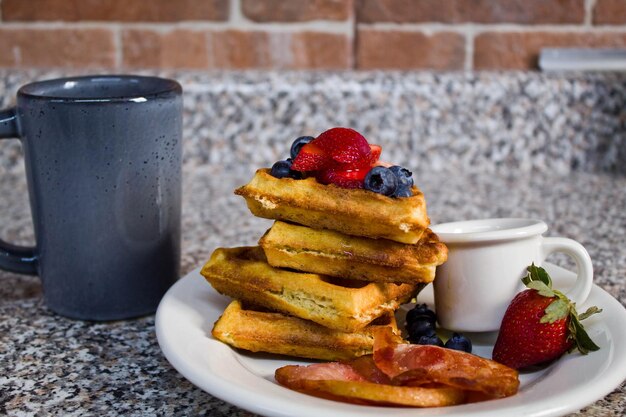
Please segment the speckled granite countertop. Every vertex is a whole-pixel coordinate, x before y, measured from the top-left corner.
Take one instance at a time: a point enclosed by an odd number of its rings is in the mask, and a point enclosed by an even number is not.
[[[242,199],[233,195],[231,190],[247,181],[257,166],[265,166],[287,152],[285,142],[300,134],[315,133],[333,125],[351,125],[385,147],[385,158],[414,168],[415,178],[427,197],[429,215],[434,223],[459,219],[516,216],[543,218],[550,226],[549,235],[560,235],[579,240],[588,250],[595,265],[595,283],[626,305],[626,169],[626,76],[566,76],[516,73],[500,74],[263,74],[167,74],[162,74],[180,79],[186,91],[184,188],[182,273],[186,273],[204,263],[215,246],[253,244],[268,226],[268,221],[251,217]],[[38,278],[0,272],[0,415],[176,415],[247,416],[251,415],[194,387],[172,368],[160,353],[154,332],[154,317],[108,323],[79,322],[56,316],[44,307]],[[16,243],[27,244],[34,242],[18,141],[0,141],[0,237]],[[626,411],[626,384],[580,412],[578,416],[623,416]],[[7,106],[18,84],[59,75],[54,73],[0,71],[0,104]],[[549,259],[561,264],[562,258]]]

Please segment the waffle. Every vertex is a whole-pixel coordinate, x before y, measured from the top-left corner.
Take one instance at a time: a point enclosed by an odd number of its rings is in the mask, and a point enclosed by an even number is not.
[[[308,227],[277,221],[273,225],[259,241],[270,265],[332,276],[376,282],[430,283],[434,279],[436,266],[441,265],[447,258],[447,248],[430,229],[426,230],[421,239],[415,246],[381,239],[371,239],[346,235],[335,231],[313,229]]]
[[[330,229],[350,235],[387,239],[403,243],[416,244],[429,224],[424,196],[417,187],[413,187],[413,197],[393,198],[362,189],[347,189],[319,183],[313,178],[298,180],[287,178],[278,179],[270,175],[268,169],[259,169],[248,184],[235,190],[235,193],[244,197],[250,210],[255,216],[292,222],[319,229]]]
[[[261,247],[241,247],[232,249],[219,248],[214,251],[208,263],[202,268],[201,273],[218,292],[236,299],[312,321],[329,328],[346,332],[358,331],[377,318],[388,312],[396,310],[400,305],[409,301],[423,288],[422,284],[371,283],[360,281],[339,279],[322,275],[279,269],[269,265]]]
[[[374,330],[383,327],[390,327],[397,338],[398,342],[401,340],[393,313],[387,313],[359,331],[352,333],[348,333],[332,330],[310,321],[250,306],[244,306],[239,300],[233,300],[213,327],[212,334],[216,339],[235,347],[254,352],[265,352],[305,358],[325,360],[347,360],[373,353]]]

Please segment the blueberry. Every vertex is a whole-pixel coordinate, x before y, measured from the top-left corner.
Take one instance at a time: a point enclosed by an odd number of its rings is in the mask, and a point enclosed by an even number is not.
[[[406,321],[408,326],[413,322],[419,320],[426,320],[431,322],[434,327],[437,318],[434,311],[430,310],[426,304],[419,304],[412,309],[408,311],[406,315]]]
[[[270,172],[271,175],[277,178],[281,178],[288,177],[291,170],[291,162],[286,160],[280,160],[273,164],[273,165]]]
[[[410,187],[414,184],[412,176],[412,172],[405,168],[400,166],[391,166],[389,169],[395,174],[399,181],[399,184],[404,184]]]
[[[449,340],[445,343],[445,347],[450,349],[463,351],[471,353],[472,349],[472,343],[468,338],[461,334],[455,332]]]
[[[292,159],[295,159],[298,154],[303,146],[308,143],[314,139],[312,136],[301,136],[303,137],[299,137],[292,143],[290,151],[290,155]]]
[[[437,333],[434,333],[430,335],[424,335],[420,337],[417,341],[417,344],[424,345],[433,345],[438,346],[443,348],[444,344],[440,338],[435,334]]]
[[[277,178],[283,178],[288,177],[301,180],[302,176],[300,172],[291,170],[292,161],[289,157],[287,160],[281,160],[274,163],[271,169],[270,174]]]
[[[407,332],[410,340],[418,340],[421,336],[433,334],[435,332],[435,328],[434,323],[427,320],[418,320],[407,324]]]
[[[408,197],[412,196],[411,188],[414,183],[412,176],[412,172],[405,168],[400,166],[393,166],[388,169],[396,175],[397,182],[397,186],[396,190],[393,194],[394,197]]]
[[[423,324],[418,325],[414,323],[412,326],[407,326],[408,337],[407,338],[410,343],[417,343],[420,338],[424,336],[431,336],[436,335],[436,331],[434,327],[429,324],[429,323],[424,321]]]
[[[382,166],[376,166],[369,171],[364,180],[364,188],[371,191],[385,195],[390,196],[397,190],[397,178],[390,169]]]

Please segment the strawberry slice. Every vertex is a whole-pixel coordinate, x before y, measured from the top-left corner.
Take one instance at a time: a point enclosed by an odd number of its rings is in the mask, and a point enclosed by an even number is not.
[[[345,170],[332,168],[319,171],[316,174],[317,181],[323,184],[334,184],[340,187],[353,189],[358,188],[363,188],[364,184],[364,179],[370,169],[369,167],[365,169],[351,169]]]
[[[335,168],[339,169],[340,168],[345,170],[348,169],[361,169],[370,168],[374,166],[378,163],[381,153],[382,149],[379,145],[369,145],[370,149],[370,157],[361,161],[357,163],[347,164],[336,164]]]
[[[371,155],[371,149],[366,139],[359,133],[352,129],[339,127],[330,129],[322,133],[312,142],[328,154],[335,162],[351,167],[363,166],[369,162]]]
[[[296,158],[293,161],[291,169],[297,171],[314,171],[322,169],[332,164],[332,160],[325,151],[312,142],[310,142],[302,147]]]
[[[370,144],[369,146],[371,151],[370,164],[371,165],[375,164],[379,159],[381,155],[382,149],[380,145]]]

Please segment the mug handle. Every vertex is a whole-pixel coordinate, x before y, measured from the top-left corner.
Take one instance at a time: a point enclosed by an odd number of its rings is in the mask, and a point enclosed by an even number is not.
[[[585,248],[579,243],[571,239],[559,237],[545,237],[542,244],[543,260],[550,254],[556,252],[562,252],[569,256],[575,261],[578,271],[576,281],[574,285],[566,294],[574,303],[581,304],[586,300],[590,293],[593,281],[593,268],[590,256]]]
[[[0,268],[12,272],[25,274],[36,275],[37,271],[38,261],[35,247],[27,247],[14,245],[6,242],[0,239]],[[17,116],[15,108],[0,111],[0,139],[19,137],[19,132],[17,122]]]

